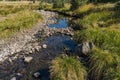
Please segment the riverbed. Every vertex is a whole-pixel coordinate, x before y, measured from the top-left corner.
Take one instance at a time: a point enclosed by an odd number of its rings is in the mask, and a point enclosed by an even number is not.
[[[33,75],[37,71],[41,73],[42,77],[39,79],[42,80],[49,80],[49,65],[51,61],[52,60],[56,57],[60,55],[60,54],[73,53],[75,49],[76,45],[77,45],[72,36],[74,35],[74,30],[70,27],[69,26],[69,20],[71,20],[70,18],[58,15],[57,13],[46,11],[40,10],[42,11],[35,11],[43,15],[44,21],[41,23],[39,23],[32,28],[33,29],[25,30],[24,32],[18,33],[14,35],[10,38],[7,40],[2,40],[1,38],[0,47],[1,47],[0,52],[0,59],[1,63],[0,68],[0,80],[31,80],[39,80],[34,78]],[[29,59],[27,58],[32,59],[28,62],[25,62],[26,59]]]

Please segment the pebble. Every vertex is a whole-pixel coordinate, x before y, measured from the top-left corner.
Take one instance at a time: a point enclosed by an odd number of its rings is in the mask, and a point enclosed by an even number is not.
[[[28,63],[32,61],[33,57],[24,57],[24,61]]]

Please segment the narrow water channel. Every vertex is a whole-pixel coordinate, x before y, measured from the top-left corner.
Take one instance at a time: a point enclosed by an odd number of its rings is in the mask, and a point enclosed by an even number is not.
[[[46,51],[48,52],[46,53],[51,53],[52,55],[52,52],[54,56],[56,56],[62,53],[65,53],[65,49],[69,50],[70,53],[74,53],[75,49],[75,48],[77,44],[72,38],[72,37],[65,35],[61,35],[57,34],[59,35],[54,35],[49,37],[44,40],[46,41],[43,41],[43,45],[44,44],[48,45]],[[52,18],[54,21],[54,23],[50,24],[49,25],[50,28],[68,28],[70,24],[69,25],[69,21],[70,19],[66,17],[60,16],[59,16]],[[49,69],[45,69],[47,68],[40,70],[39,73],[40,71],[42,75],[43,73],[43,78],[39,79],[42,80],[49,80],[49,76],[48,72],[49,74]]]

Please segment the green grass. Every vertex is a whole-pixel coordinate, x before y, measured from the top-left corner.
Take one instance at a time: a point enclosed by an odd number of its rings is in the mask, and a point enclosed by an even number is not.
[[[70,8],[70,4],[68,4],[66,3],[63,8],[53,8],[53,4],[49,4],[49,3],[42,3],[42,4],[40,4],[40,9],[42,7],[42,9],[45,9],[45,10],[52,10],[52,11],[66,12],[66,11],[69,11]],[[42,6],[41,6],[42,5]]]
[[[13,34],[14,33],[21,31],[24,29],[27,29],[31,27],[41,19],[42,19],[41,15],[35,12],[28,10],[22,10],[24,11],[20,11],[13,15],[14,16],[9,17],[4,20],[0,21],[0,37],[5,38],[6,38]]]
[[[68,57],[60,58],[62,57],[59,57],[55,58],[52,62],[52,66],[51,64],[50,69],[51,75],[50,73],[51,77],[51,80],[86,80],[87,76],[86,70],[85,69],[78,59],[76,59],[73,57]]]
[[[96,49],[93,50],[92,55],[88,58],[90,58],[89,61],[89,75],[92,80],[119,80],[120,78],[119,73],[120,73],[119,69],[120,71],[120,63],[119,65],[120,60],[120,56],[119,56],[115,53],[111,53],[105,50],[101,50],[96,48]]]
[[[85,16],[81,21],[80,19],[80,23],[86,28],[93,27],[97,27],[99,25],[97,23],[101,21],[103,21],[104,23],[105,19],[108,19],[111,14],[111,12],[103,11],[104,12],[100,12],[92,13],[90,14]]]
[[[77,36],[78,35],[77,39],[78,37],[78,41],[84,42],[85,41],[91,41],[98,47],[104,50],[109,50],[110,51],[119,53],[120,51],[119,46],[120,48],[120,31],[116,29],[112,28],[101,28],[103,29],[97,28],[88,28],[90,29],[86,29],[78,32]]]
[[[0,3],[0,15],[5,16],[9,14],[11,14],[15,13],[19,11],[25,10],[28,9],[26,10],[30,9],[28,10],[38,9],[39,8],[39,4],[34,4],[30,3],[32,4],[28,3],[22,3],[24,4],[18,3],[13,3],[15,4],[11,3]]]

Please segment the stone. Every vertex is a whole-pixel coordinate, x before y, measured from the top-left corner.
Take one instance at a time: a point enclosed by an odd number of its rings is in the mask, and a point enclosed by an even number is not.
[[[75,50],[75,54],[78,56],[82,57],[83,56],[88,56],[89,54],[92,50],[94,46],[95,45],[91,42],[84,42],[86,43],[78,44],[78,45]]]
[[[40,78],[41,76],[40,72],[37,72],[32,75],[36,78]]]
[[[33,57],[24,57],[24,61],[28,63],[30,63],[32,61]]]
[[[33,48],[31,48],[32,52],[35,52],[35,49]]]
[[[105,25],[106,24],[102,21],[99,21],[97,24],[99,25],[97,26],[104,27]]]
[[[16,77],[12,77],[10,80],[17,80]]]
[[[44,48],[47,48],[47,45],[45,44],[44,43],[42,47]]]
[[[41,48],[41,46],[37,46],[36,49],[38,52]]]
[[[13,63],[12,62],[12,59],[10,58],[8,58],[9,62]]]
[[[17,73],[18,77],[19,76],[23,75],[21,73]]]
[[[61,54],[61,58],[64,58],[69,56],[66,54]]]
[[[31,51],[30,49],[29,53],[33,53],[32,49]]]

